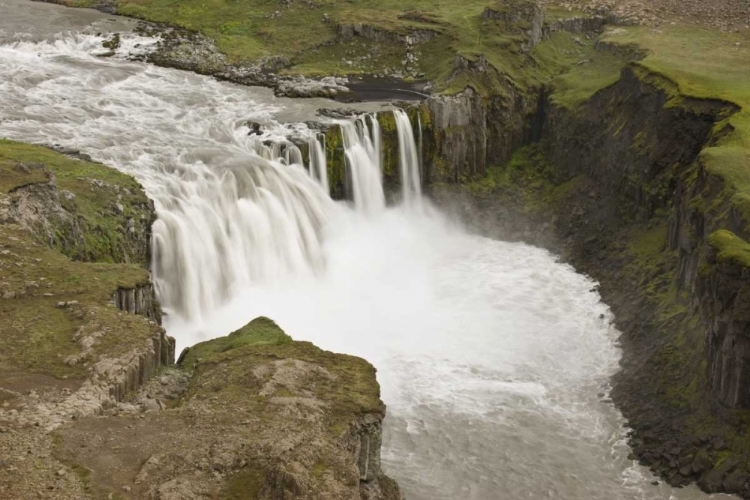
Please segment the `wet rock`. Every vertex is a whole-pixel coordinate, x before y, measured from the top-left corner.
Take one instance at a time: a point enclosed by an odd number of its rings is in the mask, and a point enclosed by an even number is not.
[[[740,493],[746,488],[747,484],[750,479],[750,475],[746,472],[742,470],[736,470],[730,474],[723,480],[722,485],[725,492],[732,494]]]
[[[279,96],[308,98],[313,97],[321,97],[332,98],[344,94],[351,93],[346,85],[347,80],[343,78],[328,77],[318,80],[310,79],[303,77],[294,77],[283,79],[278,81],[275,88],[275,94]]]
[[[121,43],[120,34],[114,34],[111,38],[102,42],[102,46],[107,49],[111,51],[116,51],[120,47]]]
[[[261,125],[260,123],[249,121],[245,122],[245,126],[249,128],[248,136],[256,135],[260,135],[262,134]]]

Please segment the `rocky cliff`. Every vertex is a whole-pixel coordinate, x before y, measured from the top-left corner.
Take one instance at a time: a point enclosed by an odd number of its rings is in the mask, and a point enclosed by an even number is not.
[[[59,455],[69,464],[86,469],[92,488],[116,492],[123,497],[165,499],[215,498],[260,499],[313,498],[387,500],[402,499],[397,485],[380,470],[381,423],[385,413],[373,367],[361,359],[322,351],[309,343],[294,341],[269,319],[259,318],[229,336],[195,345],[182,354],[178,368],[163,373],[158,380],[110,411],[110,419],[82,419],[58,431]],[[156,399],[152,409],[147,405]]]
[[[693,98],[681,93],[676,83],[638,63],[625,67],[617,81],[574,107],[552,94],[543,107],[543,135],[519,151],[502,167],[493,167],[484,179],[461,187],[437,184],[430,188],[434,198],[477,230],[496,237],[526,241],[549,248],[601,282],[601,296],[614,310],[624,350],[621,372],[616,376],[612,397],[633,426],[630,438],[636,457],[677,486],[694,480],[708,492],[725,491],[750,496],[745,416],[750,389],[747,371],[747,282],[748,270],[747,218],[726,180],[706,165],[705,151],[733,131],[725,125],[740,107],[720,99]]]
[[[39,147],[0,140],[0,315],[0,447],[0,496],[10,498],[86,498],[86,485],[74,474],[69,474],[54,454],[53,431],[77,419],[106,413],[130,393],[145,384],[156,372],[174,362],[174,342],[159,325],[159,315],[145,266],[148,262],[150,225],[154,217],[152,205],[134,180],[78,155],[66,155]],[[112,301],[124,290],[136,291],[139,300]]]

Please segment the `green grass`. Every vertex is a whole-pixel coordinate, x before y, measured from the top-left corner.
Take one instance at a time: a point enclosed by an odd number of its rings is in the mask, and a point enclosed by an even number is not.
[[[589,42],[585,48],[573,44],[571,34],[555,34],[553,42],[544,42],[530,55],[521,50],[525,41],[524,23],[509,27],[502,21],[481,19],[487,6],[499,10],[507,9],[507,2],[494,0],[355,0],[318,0],[312,9],[308,3],[296,2],[284,8],[275,0],[121,0],[117,3],[118,13],[177,26],[202,33],[216,41],[219,48],[233,63],[253,63],[272,56],[281,56],[291,61],[281,74],[310,76],[379,74],[388,69],[400,71],[407,49],[402,43],[376,42],[357,37],[346,41],[339,37],[339,26],[363,24],[392,34],[404,35],[419,30],[430,30],[438,36],[413,48],[419,59],[415,73],[435,82],[435,90],[455,94],[469,85],[485,96],[502,87],[499,83],[509,82],[521,91],[561,73],[593,55],[593,45]],[[456,75],[454,65],[458,55],[473,62],[482,54],[499,75]],[[584,15],[579,12],[553,10],[547,15],[551,20]],[[56,0],[66,4],[80,6],[79,0]],[[322,21],[325,14],[329,22]]]
[[[143,317],[119,313],[111,302],[111,294],[120,287],[131,288],[149,281],[149,271],[136,264],[91,263],[72,260],[42,238],[13,224],[0,224],[0,295],[8,295],[0,304],[0,373],[26,371],[59,377],[76,378],[85,375],[86,365],[67,366],[65,357],[81,352],[73,337],[80,330],[86,334],[101,331],[105,333],[93,348],[92,359],[102,355],[112,356],[123,353],[152,335],[154,327]],[[101,165],[71,159],[43,147],[0,141],[0,198],[5,198],[10,191],[21,186],[47,181],[50,173],[56,174],[58,188],[70,190],[76,196],[66,207],[80,219],[84,235],[96,240],[117,241],[120,236],[108,233],[118,219],[109,213],[116,195],[110,191],[92,187],[91,179],[101,180],[131,189],[135,206],[146,201],[137,183],[131,178]],[[86,260],[114,260],[118,254],[109,248],[100,252],[87,247]],[[74,307],[60,308],[56,304],[70,301],[78,301]],[[59,225],[57,232],[64,233],[67,227]],[[61,234],[61,240],[69,240],[68,235]],[[129,203],[128,197],[123,195],[124,203]]]
[[[624,63],[622,58],[607,52],[596,52],[588,59],[583,59],[574,65],[571,70],[554,78],[553,83],[555,90],[551,100],[556,104],[568,108],[574,108],[591,98],[596,92],[617,82]]]

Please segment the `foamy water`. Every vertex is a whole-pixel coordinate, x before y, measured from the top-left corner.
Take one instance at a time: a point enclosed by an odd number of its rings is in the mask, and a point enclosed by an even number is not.
[[[317,140],[301,123],[330,102],[275,99],[268,90],[245,88],[194,75],[126,60],[127,51],[146,50],[154,41],[127,35],[116,58],[99,59],[102,38],[91,34],[55,34],[49,25],[36,35],[34,19],[58,7],[0,0],[0,135],[8,138],[75,148],[136,177],[156,204],[159,220],[154,229],[154,276],[169,314],[166,326],[182,346],[229,333],[260,314],[274,318],[294,338],[313,341],[322,348],[363,356],[376,366],[388,412],[383,450],[384,469],[401,484],[409,499],[695,499],[708,497],[695,489],[651,485],[652,475],[629,460],[622,417],[606,398],[609,377],[616,371],[619,352],[609,310],[591,290],[594,284],[541,249],[469,236],[420,198],[415,141],[407,120],[398,118],[406,204],[386,209],[378,174],[379,134],[371,117],[345,127],[347,150],[356,188],[354,204],[337,203],[328,198],[318,150],[309,174],[287,144],[283,163],[259,148],[257,140],[248,136],[247,119],[262,123],[268,140],[284,141],[290,135]],[[54,27],[83,29],[69,10]],[[105,23],[104,16],[87,14],[86,22]],[[13,17],[1,15],[8,8],[15,9]],[[24,26],[25,33],[16,34],[13,26]]]

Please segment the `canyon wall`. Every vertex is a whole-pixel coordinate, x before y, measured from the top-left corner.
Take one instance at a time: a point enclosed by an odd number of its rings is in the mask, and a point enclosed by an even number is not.
[[[724,122],[739,108],[725,101],[689,98],[681,94],[674,83],[636,63],[630,63],[616,83],[600,91],[578,107],[568,108],[539,90],[542,103],[527,131],[512,159],[477,182],[455,183],[456,176],[428,186],[435,201],[476,231],[498,238],[523,241],[549,248],[601,283],[600,292],[615,314],[623,348],[622,371],[616,375],[612,397],[633,428],[629,439],[637,457],[676,486],[695,481],[708,492],[725,491],[750,496],[747,479],[744,411],[748,406],[748,325],[750,302],[746,293],[749,261],[746,257],[747,219],[732,200],[733,191],[703,161],[703,151],[729,132]],[[493,132],[480,124],[474,133],[487,133],[487,143],[518,144],[516,136],[498,128]],[[487,121],[503,120],[502,115],[488,114]]]

